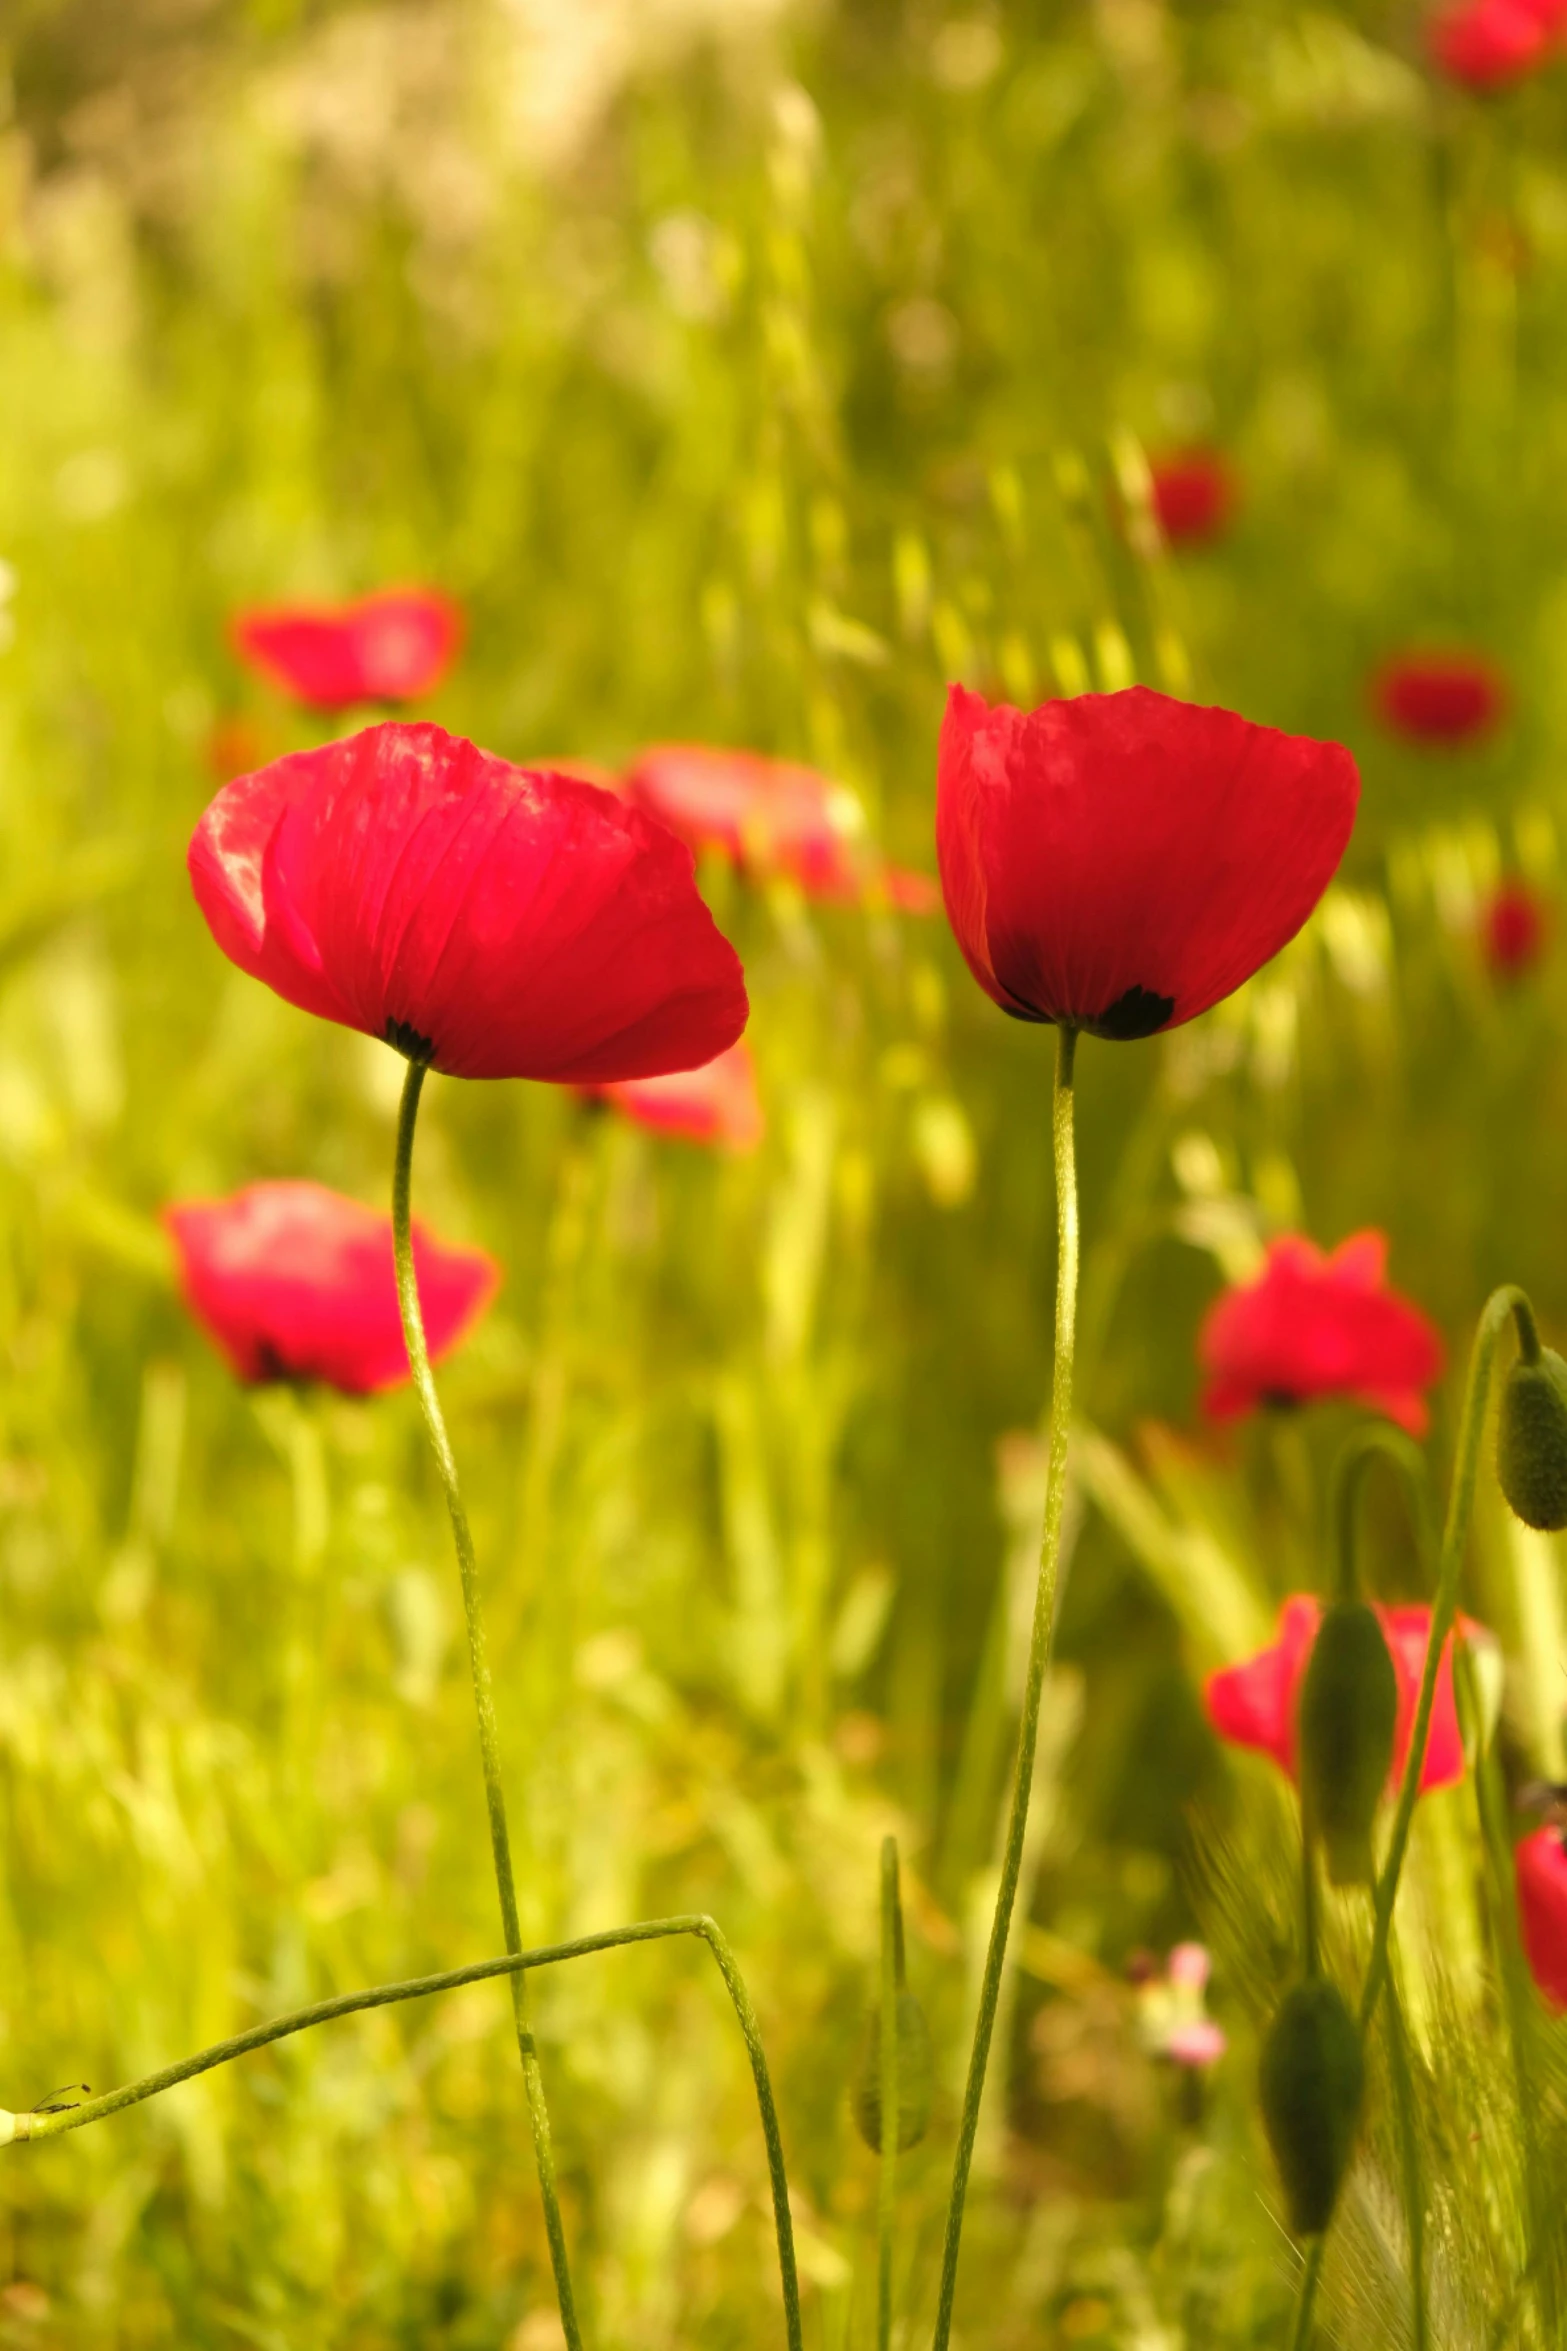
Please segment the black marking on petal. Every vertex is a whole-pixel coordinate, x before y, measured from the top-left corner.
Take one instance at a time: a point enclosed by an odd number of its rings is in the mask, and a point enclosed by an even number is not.
[[[1303,1400],[1299,1394],[1284,1389],[1267,1388],[1259,1391],[1259,1401],[1264,1408],[1274,1411],[1288,1413],[1299,1409]]]
[[[1154,1034],[1168,1023],[1175,1008],[1175,999],[1135,985],[1128,989],[1099,1015],[1084,1018],[1080,1025],[1093,1035],[1116,1041],[1133,1041]]]
[[[389,1017],[383,1032],[383,1040],[411,1061],[428,1065],[433,1062],[436,1049],[434,1043],[414,1028],[412,1024]]]

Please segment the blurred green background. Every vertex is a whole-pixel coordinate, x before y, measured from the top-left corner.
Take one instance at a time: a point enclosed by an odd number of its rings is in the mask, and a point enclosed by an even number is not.
[[[1251,2110],[1252,2021],[1288,1968],[1286,1818],[1266,1769],[1226,1760],[1202,1721],[1201,1673],[1263,1642],[1283,1592],[1322,1583],[1317,1518],[1343,1406],[1215,1438],[1199,1421],[1193,1339],[1205,1304],[1275,1230],[1389,1232],[1393,1279],[1442,1325],[1454,1363],[1432,1439],[1443,1463],[1472,1318],[1504,1275],[1567,1328],[1567,969],[1558,940],[1514,983],[1489,975],[1476,925],[1502,873],[1556,889],[1567,767],[1567,66],[1487,101],[1432,81],[1416,7],[826,0],[474,0],[340,8],[289,0],[7,0],[0,54],[0,2102],[23,2108],[69,2077],[105,2087],[293,2003],[498,1948],[455,1574],[414,1403],[243,1393],[179,1307],[155,1215],[168,1199],[283,1174],[385,1197],[400,1062],[288,1008],[221,961],[188,894],[183,849],[237,720],[262,758],[325,731],[240,675],[225,634],[236,607],[428,579],[463,600],[470,643],[427,714],[512,758],[624,762],[646,741],[710,739],[805,757],[850,786],[891,856],[933,872],[934,738],[949,677],[1025,700],[1141,679],[1353,746],[1364,812],[1340,882],[1304,937],[1236,999],[1168,1040],[1080,1054],[1086,1336],[1070,1562],[1003,2037],[968,2231],[958,2331],[971,2346],[1282,2344],[1293,2270]],[[442,1379],[486,1575],[526,1933],[534,1940],[705,1906],[735,1939],[775,2059],[815,2345],[869,2341],[875,2172],[846,2107],[875,1966],[877,1845],[896,1828],[909,1877],[911,1972],[938,2044],[937,2121],[904,2173],[899,2328],[928,2326],[953,2120],[996,1857],[1037,1540],[1053,1270],[1048,1037],[1004,1020],[970,983],[942,922],[810,904],[711,867],[702,881],[746,963],[769,1136],[755,1157],[722,1161],[524,1085],[429,1088],[415,1211],[503,1260],[502,1301]],[[301,2039],[93,2131],[3,2158],[0,2344],[554,2348],[558,2341],[503,1989],[496,1986]],[[582,2293],[595,2345],[753,2347],[781,2338],[760,2145],[741,2046],[699,1951],[660,1945],[541,1978],[536,1999]],[[1562,1640],[1553,1560],[1489,1511],[1467,1599],[1511,1656],[1504,1736],[1521,1767],[1561,1772]],[[1378,728],[1366,686],[1385,655],[1433,641],[1483,650],[1511,679],[1508,721],[1484,746],[1433,754]],[[1128,1961],[1196,1932],[1212,1943],[1230,2053],[1200,2096],[1146,2052]],[[1432,2014],[1484,1997],[1458,1794],[1421,1808]],[[1167,551],[1148,522],[1145,452],[1222,449],[1240,496],[1219,539]],[[1375,2295],[1387,2218],[1373,2142],[1324,2307]],[[1477,2185],[1446,2217],[1474,2258],[1477,2345],[1495,2313]],[[1391,1507],[1376,1570],[1390,1595],[1419,1585]]]

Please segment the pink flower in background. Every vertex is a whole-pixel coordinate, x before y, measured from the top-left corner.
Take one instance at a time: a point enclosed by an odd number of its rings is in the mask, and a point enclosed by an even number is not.
[[[1262,1275],[1223,1294],[1210,1309],[1199,1336],[1198,1355],[1207,1377],[1203,1408],[1216,1418],[1236,1417],[1265,1405],[1300,1404],[1332,1396],[1349,1396],[1386,1415],[1419,1437],[1429,1421],[1423,1393],[1441,1373],[1444,1352],[1435,1329],[1413,1305],[1386,1286],[1386,1236],[1367,1230],[1326,1255],[1304,1236],[1288,1235],[1271,1242]]]
[[[1206,2012],[1205,1997],[1211,1970],[1209,1954],[1202,1944],[1187,1941],[1172,1948],[1163,1974],[1150,1962],[1138,1990],[1139,2019],[1144,2047],[1182,2067],[1199,2072],[1215,2063],[1225,2052],[1228,2040],[1222,2029]]]
[[[410,1376],[395,1284],[391,1217],[312,1182],[254,1183],[226,1199],[177,1203],[164,1211],[164,1221],[176,1244],[184,1300],[245,1382],[320,1381],[355,1396],[398,1384]],[[492,1298],[501,1278],[497,1264],[482,1251],[444,1247],[417,1223],[413,1229],[414,1261],[431,1354],[437,1358],[458,1343]]]
[[[1380,718],[1391,731],[1411,741],[1431,746],[1454,747],[1477,742],[1495,730],[1507,706],[1507,689],[1500,672],[1482,656],[1456,653],[1412,653],[1392,658],[1379,670],[1373,684],[1373,701]]]
[[[1543,1826],[1519,1842],[1514,1854],[1520,1936],[1530,1971],[1543,1996],[1556,2011],[1567,2010],[1567,1855],[1559,1829]]]
[[[862,816],[854,796],[810,767],[748,751],[703,745],[669,745],[644,750],[626,773],[625,787],[631,798],[697,850],[717,851],[753,877],[788,876],[815,898],[851,902],[880,892],[901,911],[927,915],[940,903],[933,879],[885,864],[862,836]]]
[[[333,711],[367,703],[412,701],[432,691],[446,675],[461,643],[464,624],[460,607],[438,591],[417,588],[383,591],[342,606],[289,606],[248,610],[236,616],[233,641],[242,658],[270,682],[312,708]]]
[[[1508,981],[1519,977],[1537,962],[1544,948],[1548,927],[1548,909],[1544,897],[1519,878],[1502,881],[1482,911],[1480,930],[1481,943],[1487,965],[1496,978]]]
[[[1276,1642],[1252,1658],[1211,1674],[1203,1691],[1209,1721],[1225,1741],[1269,1756],[1294,1781],[1296,1774],[1296,1720],[1301,1687],[1321,1616],[1321,1604],[1311,1595],[1294,1595],[1283,1604]],[[1431,1625],[1430,1607],[1415,1604],[1376,1608],[1394,1665],[1399,1700],[1391,1781],[1396,1785],[1406,1765]],[[1452,1635],[1443,1648],[1420,1784],[1422,1792],[1459,1781],[1465,1766],[1453,1684]],[[1466,1640],[1490,1640],[1484,1628],[1464,1619]]]
[[[749,1152],[761,1142],[765,1126],[752,1057],[745,1043],[739,1043],[698,1069],[608,1084],[588,1090],[639,1124],[668,1135],[737,1152]]]
[[[1234,471],[1221,453],[1207,449],[1194,449],[1151,458],[1150,463],[1154,507],[1164,536],[1171,544],[1200,543],[1221,535],[1233,515],[1238,493]]]

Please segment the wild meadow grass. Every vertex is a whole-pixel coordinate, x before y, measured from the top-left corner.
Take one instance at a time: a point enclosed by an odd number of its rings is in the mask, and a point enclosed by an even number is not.
[[[371,1041],[299,1016],[217,955],[189,893],[184,846],[221,776],[332,732],[243,675],[225,633],[240,606],[425,579],[462,601],[468,646],[424,714],[515,761],[624,764],[646,743],[711,740],[804,758],[842,781],[890,857],[933,875],[934,742],[950,678],[1023,703],[1139,681],[1352,747],[1365,787],[1349,858],[1309,929],[1239,995],[1164,1040],[1080,1047],[1083,1295],[1059,1633],[966,2231],[955,2343],[1189,2351],[1289,2342],[1300,2268],[1256,2115],[1257,2036],[1297,1965],[1295,1808],[1281,1777],[1212,1737],[1201,1679],[1265,1646],[1285,1593],[1326,1589],[1329,1465],[1358,1408],[1333,1402],[1215,1432],[1198,1411],[1197,1326],[1276,1232],[1389,1234],[1392,1276],[1446,1337],[1429,1457],[1446,1491],[1470,1334],[1494,1284],[1522,1283],[1548,1339],[1567,1330],[1567,973],[1559,927],[1516,979],[1487,966],[1479,924],[1503,874],[1558,902],[1567,801],[1567,65],[1486,100],[1432,78],[1413,9],[843,1],[806,8],[224,5],[193,16],[77,0],[0,24],[0,2107],[116,2085],[305,2002],[488,1959],[500,1950],[454,1571],[415,1399],[240,1388],[180,1305],[159,1212],[169,1200],[303,1175],[386,1205],[401,1064]],[[821,904],[705,861],[702,887],[745,963],[768,1134],[752,1156],[671,1144],[549,1087],[431,1085],[421,1122],[415,1212],[502,1262],[501,1300],[440,1377],[485,1586],[524,1940],[552,1945],[633,1919],[711,1912],[738,1953],[773,2064],[811,2345],[875,2341],[877,2170],[851,2109],[878,1983],[881,1843],[899,1839],[909,1974],[935,2049],[931,2130],[899,2163],[893,2341],[929,2336],[954,2132],[1004,1825],[1042,1505],[1054,1261],[1049,1035],[1004,1020],[971,984],[941,918]],[[91,2129],[0,2157],[0,2344],[553,2350],[559,2339],[503,1984],[487,1983],[306,2033]],[[582,1959],[529,1978],[586,2336],[597,2347],[781,2342],[766,2161],[744,2044],[706,1953],[681,1940]],[[1548,2346],[1559,2308],[1567,2047],[1529,1992],[1509,2031],[1509,1917],[1469,1782],[1418,1806],[1395,1954],[1423,2178],[1432,2342]],[[1490,1792],[1566,1777],[1558,1549],[1509,1518],[1484,1473],[1462,1601],[1506,1659]],[[1376,2044],[1365,2130],[1325,2261],[1319,2325],[1352,2350],[1413,2340],[1397,2087]],[[1478,746],[1433,752],[1378,725],[1368,683],[1385,657],[1429,643],[1479,650],[1507,677],[1505,722]],[[1227,2054],[1197,2077],[1152,2053],[1140,1959],[1200,1939]],[[1239,483],[1234,519],[1211,544],[1167,547],[1149,519],[1149,455],[1218,448]],[[1379,1598],[1430,1597],[1397,1490],[1373,1484],[1361,1552]],[[1364,1905],[1327,1898],[1324,1946],[1353,1984],[1370,1936]]]

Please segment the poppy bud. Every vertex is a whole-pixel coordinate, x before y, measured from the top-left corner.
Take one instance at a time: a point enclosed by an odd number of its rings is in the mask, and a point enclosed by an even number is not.
[[[1553,1533],[1567,1527],[1567,1362],[1552,1349],[1541,1349],[1536,1359],[1518,1358],[1509,1372],[1502,1395],[1498,1433],[1497,1470],[1503,1493],[1514,1513],[1529,1527]]]
[[[897,1998],[897,2152],[904,2153],[918,2144],[928,2129],[932,2105],[934,2064],[931,2038],[921,2006],[912,1993],[900,1989]],[[853,2093],[853,2115],[861,2137],[878,2154],[882,2147],[882,2116],[880,2066],[881,2011],[879,2002],[870,2018]]]
[[[1392,1761],[1398,1705],[1397,1679],[1386,1639],[1374,1611],[1361,1601],[1342,1601],[1326,1610],[1313,1647],[1302,1690],[1299,1719],[1301,1783],[1308,1822],[1321,1837],[1330,1881],[1339,1886],[1370,1883],[1373,1873],[1370,1833],[1376,1807],[1388,1779]]]
[[[1363,2090],[1363,2065],[1359,2033],[1342,1997],[1332,1982],[1315,1977],[1292,1988],[1278,2010],[1263,2046],[1260,2071],[1260,2093],[1265,2129],[1283,2182],[1291,2227],[1299,2236],[1320,2233],[1329,2223],[1356,2134]]]

